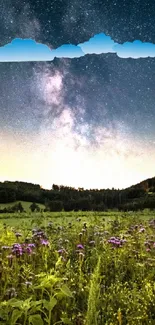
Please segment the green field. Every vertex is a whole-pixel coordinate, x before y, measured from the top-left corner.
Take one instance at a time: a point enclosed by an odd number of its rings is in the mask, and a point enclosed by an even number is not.
[[[30,212],[31,210],[30,211],[30,206],[32,203],[33,202],[18,201],[10,203],[0,203],[0,209],[8,208],[14,206],[14,205],[19,203],[19,202],[21,203],[23,207],[26,212]],[[43,209],[46,207],[42,204],[38,203],[37,205],[41,208],[39,209]]]
[[[23,213],[0,215],[0,251],[1,255],[0,270],[1,277],[0,286],[0,324],[5,325],[58,325],[155,325],[155,306],[154,302],[155,288],[155,275],[154,271],[155,265],[155,212],[146,210],[135,213],[121,213],[116,211],[102,212],[89,212]]]

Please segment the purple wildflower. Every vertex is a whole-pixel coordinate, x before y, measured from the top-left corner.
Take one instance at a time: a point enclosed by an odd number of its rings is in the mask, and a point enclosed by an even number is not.
[[[27,246],[26,251],[29,255],[32,253],[32,249],[29,247],[28,248]]]
[[[113,244],[113,247],[122,247],[122,244],[126,242],[126,240],[123,240],[122,238],[122,240],[118,238],[112,237],[108,240],[108,244],[109,243]]]
[[[42,239],[41,242],[42,245],[45,246],[49,246],[49,241],[44,239]]]
[[[60,255],[64,254],[68,254],[66,250],[63,248],[62,248],[57,251]]]
[[[84,246],[82,244],[78,244],[77,247],[79,249],[84,249]]]
[[[30,243],[29,242],[28,247],[33,248],[35,248],[35,244],[34,243]]]
[[[23,252],[22,248],[20,244],[14,244],[12,248],[12,253],[18,257],[20,257],[23,253]]]
[[[64,251],[64,249],[59,249],[57,252],[60,254],[62,254]]]

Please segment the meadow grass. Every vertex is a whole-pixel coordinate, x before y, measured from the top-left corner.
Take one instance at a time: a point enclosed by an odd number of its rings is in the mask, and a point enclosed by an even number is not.
[[[20,213],[0,216],[0,324],[4,325],[45,325],[65,325],[155,325],[155,306],[154,302],[155,288],[154,282],[155,278],[155,211],[146,210],[139,212],[121,213],[116,211],[102,212],[87,212],[25,213]]]
[[[3,208],[8,208],[14,206],[16,204],[21,203],[23,207],[26,212],[30,212],[31,210],[30,211],[30,206],[32,203],[33,202],[21,201],[14,201],[16,202],[6,203],[0,203],[0,210],[5,209]],[[46,207],[42,204],[38,203],[37,205],[41,208],[39,209],[43,209]]]

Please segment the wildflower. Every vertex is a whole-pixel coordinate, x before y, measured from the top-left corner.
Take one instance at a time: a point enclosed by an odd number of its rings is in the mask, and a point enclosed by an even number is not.
[[[64,249],[59,249],[57,252],[60,254],[62,254],[64,251]]]
[[[126,243],[126,240],[120,240],[119,238],[111,237],[108,241],[108,243],[110,243],[114,245],[113,247],[122,247],[122,245],[125,241]]]
[[[37,229],[35,228],[31,230],[33,231],[32,232],[33,234],[37,232]]]
[[[57,251],[60,255],[64,254],[64,255],[68,254],[66,250],[63,248],[62,248]]]
[[[10,299],[17,296],[17,294],[15,288],[11,288],[7,290],[6,295],[9,299]]]
[[[95,231],[94,236],[99,236],[100,234],[100,232],[96,232]]]
[[[92,240],[88,243],[91,245],[95,245],[95,241],[93,240]]]
[[[51,223],[50,221],[48,224],[48,227],[52,227],[53,225],[52,221]]]
[[[81,239],[83,235],[83,233],[81,231],[78,236],[79,236],[79,239]]]
[[[7,256],[8,260],[9,267],[13,266],[12,265],[13,257],[15,257],[11,254]]]
[[[145,228],[143,226],[141,229],[140,227],[139,233],[143,233],[145,230]]]
[[[9,259],[13,259],[13,255],[11,254],[6,257]]]
[[[81,260],[83,260],[85,255],[81,252],[79,252],[79,260],[83,261]]]
[[[32,249],[29,247],[27,247],[26,250],[27,253],[30,254],[32,253]]]
[[[80,251],[79,253],[79,257],[80,256],[84,257],[85,256],[83,252]]]
[[[17,239],[22,236],[22,234],[18,232],[16,232],[15,235]]]
[[[4,250],[8,250],[12,247],[8,246],[5,245],[1,247],[3,251]]]
[[[104,235],[108,235],[109,233],[109,231],[104,231]]]
[[[26,281],[25,284],[27,287],[27,288],[31,286],[32,284],[32,282],[28,281]]]
[[[32,239],[30,238],[26,238],[25,241],[25,243],[30,243],[28,242]]]
[[[23,250],[20,244],[14,244],[12,248],[12,253],[16,255],[18,257],[19,257],[23,254]]]
[[[44,239],[42,239],[41,242],[42,245],[45,246],[49,246],[49,241]]]
[[[35,248],[35,244],[34,243],[30,243],[29,242],[28,247],[33,248]]]
[[[79,249],[84,249],[84,246],[82,244],[78,244],[77,247]]]
[[[63,227],[62,226],[58,226],[57,229],[59,230],[63,230]]]

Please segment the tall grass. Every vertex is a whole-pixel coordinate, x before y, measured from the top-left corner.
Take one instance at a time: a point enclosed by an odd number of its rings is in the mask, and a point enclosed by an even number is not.
[[[86,316],[86,325],[97,325],[98,323],[97,318],[98,320],[99,306],[100,288],[100,267],[101,259],[99,255],[97,265],[92,275],[92,277],[90,281],[90,286],[88,300],[88,306]]]

